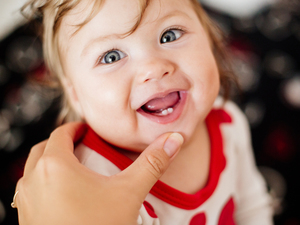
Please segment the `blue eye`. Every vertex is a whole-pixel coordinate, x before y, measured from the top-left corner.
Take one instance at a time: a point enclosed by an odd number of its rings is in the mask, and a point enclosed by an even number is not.
[[[178,39],[182,36],[183,32],[182,30],[176,29],[173,29],[169,30],[163,33],[163,34],[160,41],[162,43],[172,42]]]
[[[126,54],[118,50],[113,50],[108,52],[101,58],[100,63],[103,64],[111,64],[118,61],[126,56]]]

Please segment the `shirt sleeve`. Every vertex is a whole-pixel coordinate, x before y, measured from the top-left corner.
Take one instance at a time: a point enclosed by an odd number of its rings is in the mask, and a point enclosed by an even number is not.
[[[235,111],[234,115],[235,125],[237,129],[235,136],[237,144],[236,148],[237,158],[237,177],[236,209],[235,217],[238,225],[243,225],[273,225],[273,211],[271,205],[271,198],[267,191],[267,187],[265,181],[256,166],[251,141],[250,129],[245,115],[239,110],[237,106],[233,105]]]

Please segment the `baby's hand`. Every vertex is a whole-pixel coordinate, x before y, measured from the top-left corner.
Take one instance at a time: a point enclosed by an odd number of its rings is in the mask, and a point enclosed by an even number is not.
[[[48,140],[40,143],[32,148],[25,166],[24,175],[19,181],[16,188],[19,192],[16,198],[15,204],[18,209],[19,221],[20,225],[54,225],[63,225],[70,224],[75,225],[92,224],[136,224],[140,208],[146,196],[152,187],[164,172],[178,151],[183,142],[182,136],[176,133],[172,134],[170,133],[162,135],[150,145],[130,167],[118,174],[111,177],[102,176],[94,172],[83,166],[73,154],[74,148],[74,144],[85,131],[85,125],[78,123],[70,123],[60,127],[53,132]]]

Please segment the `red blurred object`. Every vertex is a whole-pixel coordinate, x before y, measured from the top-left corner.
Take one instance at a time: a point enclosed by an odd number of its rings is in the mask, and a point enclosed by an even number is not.
[[[44,63],[43,63],[32,72],[30,74],[33,79],[39,81],[44,81],[48,79],[49,79],[46,67]]]
[[[292,134],[289,130],[285,125],[279,125],[274,129],[270,132],[265,141],[265,145],[264,149],[267,155],[275,159],[275,160],[284,162],[289,160],[294,156],[296,148],[295,147],[295,142],[292,136]]]
[[[300,225],[300,221],[296,219],[291,219],[287,220],[284,224],[285,225]]]
[[[18,159],[12,163],[8,172],[8,176],[11,182],[12,181],[13,183],[17,183],[17,181],[23,176],[24,168],[26,161],[27,158],[25,157]]]

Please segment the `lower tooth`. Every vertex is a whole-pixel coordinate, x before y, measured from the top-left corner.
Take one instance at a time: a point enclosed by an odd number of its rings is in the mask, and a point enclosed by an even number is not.
[[[173,108],[169,108],[167,109],[168,113],[172,113],[173,112]]]
[[[162,113],[162,115],[167,115],[168,113],[168,111],[167,110],[163,110]]]
[[[173,108],[169,108],[167,109],[166,109],[161,112],[163,116],[164,115],[167,115],[172,113],[173,112]]]

